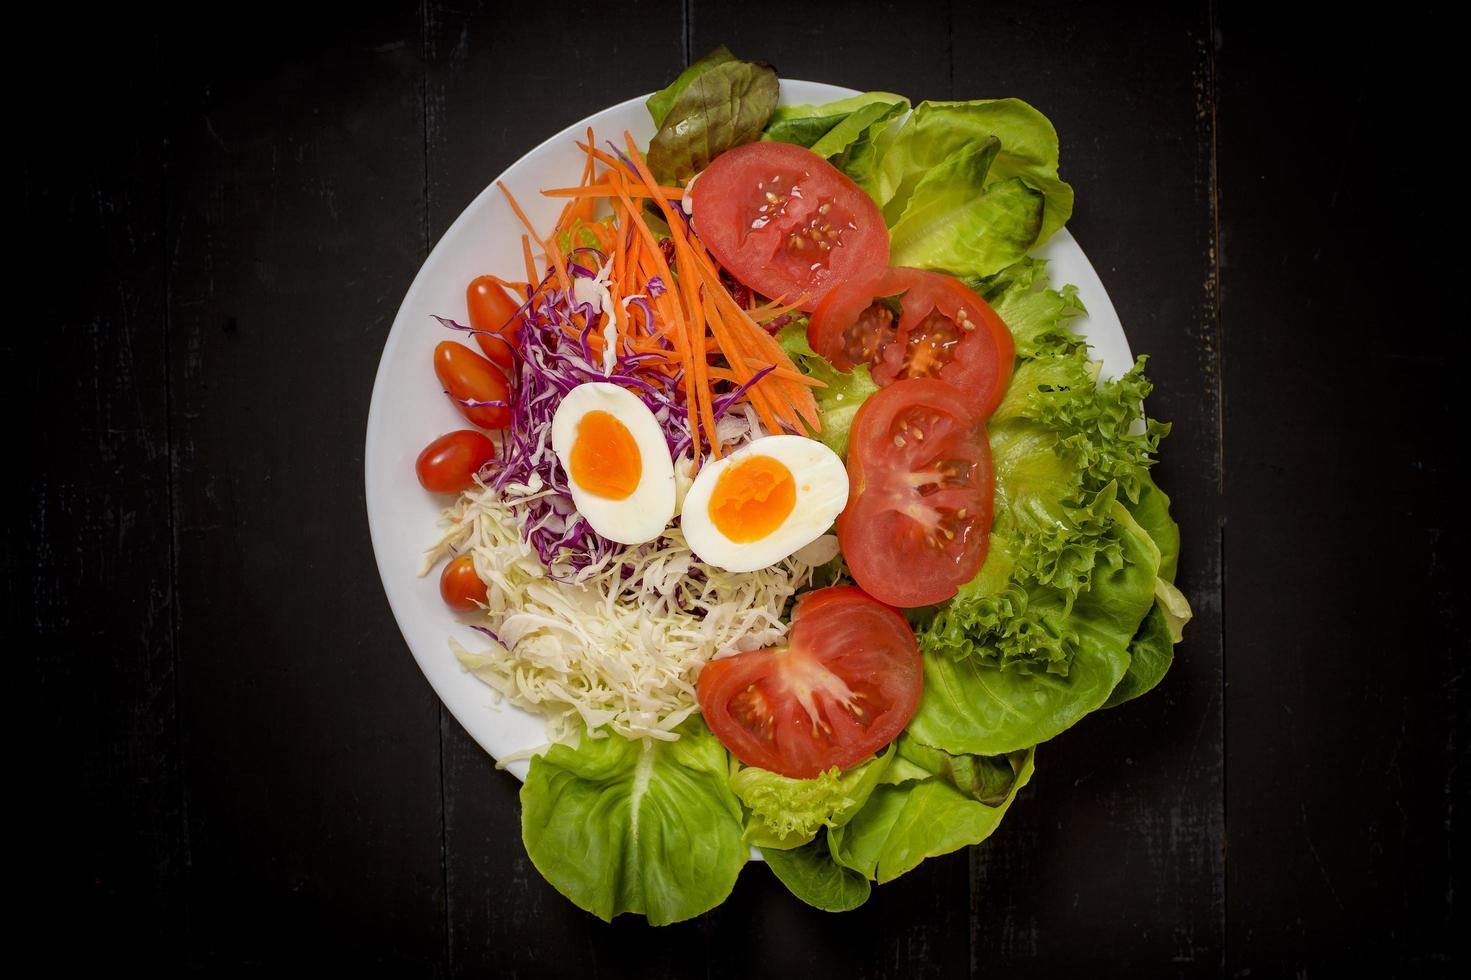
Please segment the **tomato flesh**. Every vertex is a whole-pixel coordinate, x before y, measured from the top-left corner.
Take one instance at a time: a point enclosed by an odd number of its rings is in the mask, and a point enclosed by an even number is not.
[[[514,359],[513,351],[519,329],[519,313],[521,304],[503,287],[500,280],[492,276],[482,276],[472,280],[467,289],[467,304],[471,328],[476,329],[475,339],[487,358],[502,369],[510,369]]]
[[[835,766],[842,770],[861,763],[895,738],[908,723],[917,706],[922,686],[921,660],[913,632],[900,614],[852,586],[837,586],[807,593],[797,599],[786,647],[747,652],[705,664],[698,680],[698,697],[705,719],[721,742],[742,762],[794,778],[812,778]]]
[[[823,158],[800,146],[776,142],[757,142],[734,148],[718,156],[690,188],[695,229],[716,259],[741,282],[764,296],[795,302],[804,310],[813,310],[833,285],[887,266],[889,247],[888,232],[878,207],[865,192]]]
[[[509,390],[505,377],[497,367],[488,360],[461,344],[445,340],[437,345],[434,354],[434,368],[442,387],[464,417],[470,422],[483,428],[503,428],[510,424]]]
[[[458,612],[473,612],[486,602],[488,594],[486,585],[475,570],[472,557],[466,553],[451,560],[441,574],[440,589],[442,599],[449,608]]]
[[[435,493],[458,493],[475,486],[474,475],[488,462],[495,458],[495,445],[483,433],[473,430],[459,430],[445,434],[434,440],[421,452],[416,461],[416,473],[421,484],[425,489]]]
[[[809,341],[814,349],[845,371],[858,362],[871,364],[873,380],[881,386],[900,380],[937,377],[963,391],[981,417],[988,417],[1001,400],[1011,377],[1015,353],[1010,330],[985,300],[954,277],[928,271],[898,267],[887,270],[883,277],[856,279],[834,290],[816,312],[809,327]],[[882,298],[896,297],[902,311],[897,320]]]
[[[974,577],[985,559],[992,517],[993,476],[986,430],[969,399],[949,384],[932,378],[896,381],[870,397],[858,411],[851,430],[848,462],[850,501],[837,522],[840,545],[850,571],[858,585],[881,602],[907,609],[953,598],[959,586]]]

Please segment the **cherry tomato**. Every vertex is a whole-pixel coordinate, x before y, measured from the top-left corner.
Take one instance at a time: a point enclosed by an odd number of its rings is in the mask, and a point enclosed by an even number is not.
[[[489,332],[474,334],[476,341],[489,360],[504,369],[509,369],[514,361],[513,351],[520,325],[518,314],[521,305],[493,276],[481,276],[471,281],[467,289],[467,302],[470,324],[475,330]]]
[[[816,311],[809,327],[809,344],[844,371],[856,363],[871,363],[875,382],[882,385],[901,379],[936,377],[958,388],[983,418],[988,417],[1003,398],[1014,364],[1014,346],[1010,330],[984,299],[952,276],[901,267],[888,269],[882,277],[857,277],[832,290]],[[890,304],[895,296],[902,313],[896,320]]]
[[[483,428],[503,428],[510,424],[509,391],[504,375],[488,360],[461,344],[445,340],[436,346],[434,357],[435,370],[443,388],[467,420]],[[501,404],[483,404],[493,402]]]
[[[913,632],[900,614],[852,586],[838,586],[806,593],[797,600],[786,646],[743,653],[704,664],[696,688],[702,713],[714,734],[741,762],[795,778],[812,778],[832,767],[849,768],[865,760],[899,735],[916,710],[922,687],[921,659]]]
[[[754,142],[725,151],[700,175],[691,189],[694,227],[715,258],[743,284],[766,296],[792,302],[805,295],[801,309],[814,310],[831,285],[888,265],[889,235],[879,208],[859,186],[821,157],[804,148],[780,142]]]
[[[495,458],[495,446],[487,436],[475,430],[458,430],[441,436],[430,443],[419,455],[416,462],[416,472],[421,485],[427,490],[437,493],[458,493],[474,486],[474,476],[485,463]]]
[[[441,575],[440,586],[441,597],[448,607],[458,612],[473,612],[487,601],[487,587],[475,570],[472,557],[466,553],[455,558],[446,565]]]
[[[973,578],[983,563],[989,542],[994,492],[989,444],[984,425],[970,400],[954,387],[934,378],[896,381],[869,397],[857,412],[851,429],[848,462],[850,500],[836,523],[842,552],[856,583],[876,599],[897,607],[924,606],[954,597],[959,586]]]

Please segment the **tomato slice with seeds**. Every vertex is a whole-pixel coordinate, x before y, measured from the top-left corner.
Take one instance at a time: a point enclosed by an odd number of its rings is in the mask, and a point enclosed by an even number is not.
[[[802,147],[778,142],[756,142],[730,149],[718,156],[690,187],[695,229],[714,257],[742,283],[764,296],[793,302],[804,296],[800,308],[811,311],[834,284],[887,267],[890,239],[879,208],[863,190],[823,158]]]
[[[987,432],[971,401],[951,385],[933,378],[896,381],[871,396],[857,412],[851,429],[848,465],[851,497],[837,524],[839,540],[848,567],[858,585],[881,602],[906,609],[947,600],[979,571],[987,552],[993,505],[993,476]]]
[[[881,386],[899,380],[936,377],[962,390],[982,417],[988,417],[1000,401],[1011,378],[1015,351],[1010,330],[985,300],[954,277],[918,269],[895,267],[878,276],[857,277],[832,290],[815,312],[809,327],[809,344],[843,371],[860,362],[872,365],[873,380]],[[891,304],[895,302],[900,308],[897,318]]]
[[[812,778],[834,766],[844,770],[862,762],[898,736],[915,713],[922,688],[921,660],[914,634],[900,613],[851,586],[836,586],[806,593],[797,599],[786,647],[748,652],[706,663],[698,679],[698,698],[705,719],[716,736],[741,762],[795,778]]]

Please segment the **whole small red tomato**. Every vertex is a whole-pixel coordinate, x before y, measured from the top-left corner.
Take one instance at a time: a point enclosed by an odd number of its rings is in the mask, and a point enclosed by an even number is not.
[[[471,328],[486,332],[474,334],[478,344],[489,359],[501,368],[510,369],[514,360],[512,352],[518,333],[520,304],[494,276],[482,276],[472,280],[467,289],[467,304]]]
[[[510,424],[509,390],[504,376],[498,368],[488,360],[461,344],[451,341],[444,341],[437,345],[434,354],[434,368],[443,388],[467,420],[483,428],[504,428]]]
[[[474,487],[474,476],[484,464],[495,458],[495,447],[492,441],[482,433],[474,430],[458,430],[443,435],[432,441],[419,455],[416,462],[416,473],[421,484],[425,489],[435,493],[457,493]]]
[[[441,576],[440,585],[441,597],[448,607],[458,612],[473,612],[487,601],[487,587],[475,570],[472,557],[468,554],[457,557],[447,564]]]

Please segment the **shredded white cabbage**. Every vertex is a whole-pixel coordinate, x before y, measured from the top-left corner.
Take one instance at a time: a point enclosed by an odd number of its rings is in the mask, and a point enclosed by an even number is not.
[[[695,686],[700,668],[712,657],[771,645],[788,632],[781,614],[790,597],[811,581],[814,568],[836,554],[836,541],[822,538],[780,564],[756,572],[732,574],[700,562],[687,547],[678,528],[670,528],[660,540],[618,553],[578,573],[572,583],[551,578],[534,550],[522,540],[520,509],[487,487],[464,493],[443,516],[444,536],[426,553],[422,576],[447,554],[472,553],[477,572],[487,585],[487,609],[476,623],[494,631],[500,642],[487,638],[485,649],[470,651],[451,639],[451,648],[464,666],[514,704],[544,715],[549,739],[566,742],[586,726],[590,731],[605,726],[627,738],[678,739],[673,729],[698,709]],[[688,481],[688,460],[675,468]]]

